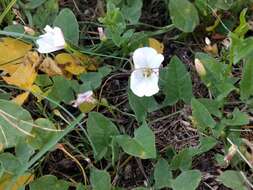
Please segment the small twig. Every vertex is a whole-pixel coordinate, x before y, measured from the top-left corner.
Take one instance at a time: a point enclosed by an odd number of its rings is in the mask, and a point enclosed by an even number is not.
[[[61,150],[75,162],[76,162],[76,163],[79,167],[82,173],[85,185],[86,187],[87,185],[87,180],[88,182],[87,177],[87,175],[86,177],[85,171],[80,162],[66,150],[62,144],[57,144],[57,148],[60,150]]]
[[[182,112],[182,110],[178,110],[180,111],[177,111],[168,115],[158,118],[150,122],[150,124],[152,124],[160,121],[163,120],[167,119]]]
[[[251,188],[252,189],[253,189],[253,185],[251,183],[247,178],[243,172],[241,170],[240,173],[245,181]]]

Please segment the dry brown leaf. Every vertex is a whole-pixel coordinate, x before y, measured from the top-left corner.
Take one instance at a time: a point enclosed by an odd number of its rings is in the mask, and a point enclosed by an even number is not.
[[[41,64],[40,63],[39,69],[44,72],[50,76],[61,75],[63,75],[63,73],[61,69],[54,60],[49,57],[46,57]]]
[[[29,51],[24,57],[23,62],[25,65],[29,64],[31,65],[35,68],[40,64],[41,60],[41,58],[37,52],[33,51]]]

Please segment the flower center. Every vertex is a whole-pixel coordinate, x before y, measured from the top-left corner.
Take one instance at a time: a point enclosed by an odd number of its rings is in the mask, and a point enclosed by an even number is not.
[[[147,78],[151,76],[152,72],[153,72],[151,68],[147,68],[143,69],[143,76]]]

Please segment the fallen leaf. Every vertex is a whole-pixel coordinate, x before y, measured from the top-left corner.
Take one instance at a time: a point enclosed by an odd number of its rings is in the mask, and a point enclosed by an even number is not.
[[[39,69],[44,72],[50,76],[61,75],[63,75],[63,73],[61,69],[53,59],[49,57],[46,57],[41,64],[40,63]]]
[[[22,104],[23,106],[23,104],[27,99],[29,95],[29,92],[25,92],[21,94],[20,94],[13,99],[12,100],[12,101],[21,106]]]
[[[16,71],[19,66],[19,64],[7,64],[0,66],[0,70],[5,71],[3,72],[7,73],[11,75]]]
[[[0,70],[2,70],[6,73],[10,74],[11,75],[15,72],[20,65],[21,64],[27,65],[29,64],[33,66],[34,68],[37,67],[37,66],[40,62],[41,61],[41,57],[39,56],[37,52],[34,52],[30,51],[26,53],[23,57],[23,58],[19,60],[21,62],[18,64],[13,64],[13,62],[0,66]]]
[[[90,71],[96,71],[97,69],[98,61],[97,59],[83,54],[79,52],[75,52],[74,54],[73,52],[73,56],[77,57],[79,60],[79,64],[83,64],[87,67],[86,69]]]
[[[27,89],[29,90],[34,82],[36,78],[37,74],[35,70],[32,65],[26,65],[20,64],[16,71],[9,77],[2,77],[5,82],[11,85],[14,85],[19,87],[23,89]]]
[[[155,49],[157,52],[162,54],[164,50],[164,46],[163,43],[160,42],[154,38],[150,38],[148,39],[149,41],[149,46]]]
[[[38,103],[39,102],[44,99],[43,95],[43,91],[41,90],[39,86],[35,85],[32,85],[31,89],[30,90],[37,99]]]
[[[64,70],[69,72],[70,73],[74,75],[80,75],[82,73],[86,72],[86,67],[79,64],[80,60],[79,59],[75,57],[70,54],[66,53],[60,53],[62,54],[58,54],[55,58],[56,62],[61,65],[64,65]]]
[[[11,190],[18,190],[25,185],[33,181],[34,179],[34,175],[29,173],[27,173],[23,175],[18,177],[18,178],[11,188]],[[10,174],[5,173],[0,179],[0,190],[4,190],[7,189],[8,186],[10,181],[11,181],[12,177]]]
[[[19,63],[20,63],[20,61],[19,59],[23,58],[26,53],[30,50],[32,49],[32,45],[19,40],[7,37],[5,38],[0,38],[0,52],[5,52],[0,55],[0,66],[2,66],[4,64],[11,62],[12,64]]]
[[[33,51],[29,51],[24,57],[23,62],[25,65],[29,64],[31,65],[35,68],[40,64],[41,60],[41,58],[37,52]]]

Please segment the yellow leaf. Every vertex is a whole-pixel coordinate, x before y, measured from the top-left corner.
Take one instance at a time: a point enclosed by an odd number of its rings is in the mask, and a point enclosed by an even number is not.
[[[12,184],[11,190],[17,190],[21,188],[23,186],[33,181],[34,179],[34,175],[29,173],[27,173],[23,175],[18,177],[18,178],[14,184],[13,186]],[[7,189],[8,186],[12,178],[13,177],[9,174],[5,173],[0,179],[0,190],[4,190]]]
[[[87,68],[86,69],[91,71],[95,71],[97,68],[98,63],[97,59],[91,57],[83,54],[79,52],[76,52],[72,55],[75,56],[77,58],[78,58],[80,64],[84,64]]]
[[[85,67],[75,64],[71,64],[67,66],[66,65],[65,70],[74,75],[79,75],[85,72],[86,72],[86,71]]]
[[[87,102],[83,102],[85,103],[80,104],[79,108],[81,112],[86,113],[88,113],[94,109],[97,105],[96,103]]]
[[[21,94],[20,94],[13,99],[12,100],[12,101],[21,106],[22,104],[23,106],[23,104],[27,99],[29,95],[29,92],[25,92]]]
[[[149,38],[149,46],[155,49],[157,52],[162,54],[164,50],[164,46],[163,43],[160,42],[154,38]]]
[[[38,103],[39,102],[45,98],[42,96],[43,92],[40,88],[40,87],[36,85],[32,85],[31,89],[30,89],[33,94],[37,99]]]
[[[79,64],[80,62],[80,60],[76,57],[72,56],[71,54],[65,53],[60,53],[62,54],[58,54],[55,58],[55,60],[56,60],[58,64],[63,65],[64,65],[64,70],[69,72],[70,73],[74,75],[80,75],[82,73],[86,72],[86,67]]]
[[[6,64],[1,66],[0,65],[0,70],[2,70],[7,73],[11,75],[16,71],[19,66],[19,64]]]
[[[30,89],[36,78],[37,74],[35,70],[32,66],[33,65],[26,65],[20,64],[16,71],[9,77],[2,77],[5,82],[11,85],[14,85],[24,89]]]
[[[49,57],[46,57],[41,64],[40,63],[39,69],[44,72],[50,76],[61,75],[63,75],[63,73],[61,69],[54,60]]]
[[[20,63],[20,61],[19,59],[23,58],[26,53],[30,50],[32,49],[32,45],[25,43],[19,40],[7,37],[5,38],[0,38],[0,52],[2,52],[0,58],[0,66],[9,62],[13,63],[12,64],[16,63]]]

